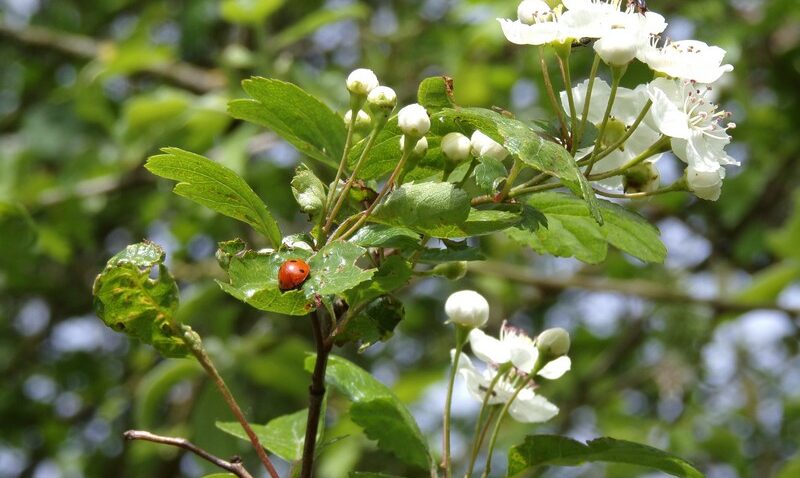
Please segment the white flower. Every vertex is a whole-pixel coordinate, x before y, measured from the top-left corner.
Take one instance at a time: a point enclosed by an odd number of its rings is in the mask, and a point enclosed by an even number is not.
[[[413,156],[421,157],[425,155],[428,149],[428,141],[424,136],[416,142],[412,152]],[[400,137],[399,143],[401,151],[405,149],[405,135]]]
[[[523,1],[518,8],[518,20],[514,21],[509,19],[497,19],[500,24],[504,34],[510,42],[521,45],[541,45],[555,43],[565,43],[568,39],[568,30],[559,23],[560,9],[552,10],[545,2],[532,0],[534,1]]]
[[[501,161],[508,156],[508,151],[501,145],[483,133],[478,130],[475,130],[470,138],[473,154],[479,157],[486,156]]]
[[[616,29],[612,29],[594,43],[594,49],[604,62],[613,66],[624,66],[631,62],[636,56],[638,49],[637,43],[635,41],[635,34],[627,29],[620,28]]]
[[[523,423],[537,423],[544,422],[557,415],[559,409],[545,398],[535,393],[532,385],[522,389],[509,407],[509,414],[516,420]],[[486,393],[497,373],[496,369],[489,367],[481,373],[474,366],[469,358],[462,354],[457,365],[458,372],[464,378],[468,391],[476,400],[483,402]],[[514,379],[518,376],[511,373],[506,377],[501,377],[496,383],[487,401],[489,405],[504,404],[511,399],[518,384]]]
[[[641,85],[634,90],[619,87],[611,111],[611,118],[608,123],[603,143],[607,145],[622,136],[628,127],[633,124],[648,100],[648,95],[645,86]],[[594,165],[593,172],[600,173],[618,168],[626,164],[653,145],[661,136],[654,128],[642,122],[621,147],[614,150]],[[587,117],[588,121],[597,126],[601,125],[611,90],[610,86],[598,77],[594,83]],[[587,80],[573,88],[575,106],[580,118],[584,107],[588,84]],[[614,189],[622,189],[622,179],[619,175],[599,181],[605,186]],[[561,92],[561,101],[565,108],[569,108],[566,92]],[[593,150],[592,146],[579,151],[579,156],[584,156]],[[649,159],[655,163],[662,155],[656,155]]]
[[[716,188],[725,174],[719,172],[724,165],[740,165],[725,152],[724,147],[731,141],[726,129],[734,127],[733,123],[722,125],[721,121],[729,117],[729,113],[717,110],[717,106],[705,99],[705,95],[710,91],[710,87],[698,85],[694,82],[659,78],[652,81],[647,87],[647,92],[653,103],[648,120],[662,133],[671,138],[672,149],[676,156],[688,164],[687,179],[690,188],[703,198],[715,200],[719,195],[709,189],[712,185]],[[714,172],[717,176],[709,175]]]
[[[346,81],[346,88],[353,94],[363,97],[370,93],[375,88],[379,85],[378,79],[372,70],[363,68],[359,68],[351,72]]]
[[[482,327],[488,321],[489,311],[489,305],[485,298],[480,294],[471,290],[463,290],[454,293],[449,296],[445,305],[445,311],[449,319],[447,323],[453,323],[467,327]]]
[[[471,152],[472,147],[470,139],[458,132],[451,132],[444,136],[441,141],[441,150],[445,157],[451,161],[456,162],[461,162],[468,158]]]
[[[367,105],[370,111],[386,116],[394,110],[397,102],[397,97],[394,90],[385,86],[378,86],[370,91],[367,97]]]
[[[530,25],[534,23],[544,15],[548,14],[551,10],[550,6],[542,0],[523,0],[519,5],[517,9],[517,14],[520,21],[525,24]]]
[[[398,116],[398,126],[404,134],[414,138],[419,138],[425,135],[429,130],[431,125],[429,116],[425,108],[417,103],[406,106],[399,111]]]
[[[719,197],[721,193],[722,181],[725,176],[725,169],[720,167],[717,171],[711,171],[705,172],[696,170],[691,166],[686,169],[686,174],[687,182],[691,191],[699,198],[709,200],[716,201]]]
[[[534,341],[521,330],[504,323],[501,329],[499,339],[489,336],[479,329],[475,329],[470,332],[469,341],[473,353],[484,362],[493,365],[499,365],[511,363],[518,372],[524,374],[530,374],[537,365],[540,353]],[[571,361],[568,356],[563,355],[541,366],[536,375],[549,379],[557,379],[571,369]]]
[[[695,81],[700,83],[709,84],[715,82],[725,73],[733,70],[733,66],[729,64],[722,64],[725,53],[724,49],[714,46],[710,46],[701,41],[693,40],[684,40],[672,42],[667,41],[663,47],[659,48],[654,40],[647,47],[641,48],[637,56],[640,60],[648,65],[653,70],[675,78]]]

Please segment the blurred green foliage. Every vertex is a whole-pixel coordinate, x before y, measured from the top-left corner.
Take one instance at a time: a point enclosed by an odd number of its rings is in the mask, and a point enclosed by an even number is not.
[[[300,156],[273,134],[230,118],[224,109],[228,100],[246,96],[239,83],[253,74],[294,82],[342,112],[348,106],[344,78],[355,66],[368,66],[407,103],[415,97],[420,79],[440,73],[454,77],[458,104],[510,109],[523,119],[549,119],[533,51],[507,44],[493,18],[513,16],[517,2],[469,0],[385,1],[178,0],[2,1],[0,26],[0,229],[0,417],[0,476],[108,476],[189,477],[213,472],[209,465],[173,450],[146,443],[123,443],[121,432],[132,427],[185,437],[223,457],[241,453],[248,463],[256,463],[246,444],[217,430],[215,422],[233,419],[221,399],[191,361],[162,359],[149,347],[113,334],[93,315],[91,282],[110,256],[143,237],[163,245],[181,288],[181,320],[199,331],[252,421],[259,423],[305,408],[308,378],[302,363],[311,346],[306,320],[261,313],[225,295],[212,280],[221,274],[213,256],[217,241],[240,237],[257,246],[268,245],[242,225],[169,193],[171,185],[143,170],[144,159],[166,145],[205,155],[244,175],[257,194],[266,198],[284,233],[304,230],[307,218],[297,208],[289,185]],[[556,286],[535,287],[475,270],[455,284],[436,277],[419,282],[405,294],[406,317],[390,342],[357,354],[354,345],[338,352],[371,370],[413,409],[431,443],[437,444],[440,406],[451,338],[441,310],[445,296],[454,288],[475,287],[491,298],[493,328],[505,318],[532,332],[557,324],[573,334],[573,371],[545,392],[562,412],[539,431],[560,432],[582,439],[605,435],[651,444],[687,458],[712,477],[793,477],[800,466],[800,370],[797,315],[776,311],[739,312],[677,301],[650,301],[615,293]],[[574,274],[654,282],[666,290],[718,296],[750,303],[800,307],[800,88],[800,6],[796,1],[650,0],[651,8],[667,16],[672,38],[695,38],[723,46],[736,69],[718,99],[738,124],[731,153],[744,163],[740,171],[732,171],[718,203],[702,202],[680,193],[640,203],[640,210],[660,227],[669,252],[665,266],[646,266],[614,250],[600,266],[541,257],[494,236],[480,240],[483,255],[525,268],[541,277],[569,278]],[[352,469],[411,474],[402,463],[377,450],[347,417],[344,398],[330,396],[330,436],[347,436],[326,448],[318,474],[337,478]],[[635,477],[640,470],[615,466],[571,470],[581,476]],[[532,430],[511,424],[498,447],[505,450]],[[456,427],[470,432],[474,408],[457,413]],[[591,55],[573,55],[586,72]],[[642,81],[646,72],[633,69],[627,80]],[[332,171],[319,169],[315,172],[330,180]]]

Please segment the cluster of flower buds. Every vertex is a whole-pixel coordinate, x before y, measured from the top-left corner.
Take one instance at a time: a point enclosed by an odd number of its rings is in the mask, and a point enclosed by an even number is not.
[[[624,180],[624,174],[601,174],[610,171],[623,173],[627,166],[657,162],[663,152],[670,150],[687,165],[684,179],[688,188],[701,198],[715,200],[719,197],[726,166],[740,164],[725,152],[724,148],[731,141],[727,131],[736,125],[727,122],[729,115],[711,102],[710,86],[734,68],[723,62],[725,50],[696,40],[671,41],[660,38],[668,25],[663,16],[641,7],[641,2],[616,0],[563,0],[557,2],[538,0],[525,0],[518,5],[518,20],[498,19],[506,37],[510,42],[521,45],[550,45],[563,61],[573,47],[592,44],[598,58],[611,67],[613,81],[611,86],[599,79],[592,78],[561,94],[561,106],[572,119],[587,120],[597,126],[600,134],[596,143],[577,152],[580,158],[595,154],[603,158],[589,162],[591,171],[602,176],[603,185],[617,190],[632,185],[626,192],[651,192],[658,188],[659,174],[639,174],[638,179],[649,178],[649,182]],[[633,89],[619,87],[618,81],[629,64],[637,60],[645,64],[654,72],[657,79]],[[623,140],[619,145],[614,138]]]

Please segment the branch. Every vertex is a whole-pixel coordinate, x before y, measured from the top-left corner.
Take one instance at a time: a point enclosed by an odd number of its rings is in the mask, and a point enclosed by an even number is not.
[[[229,472],[240,478],[253,478],[251,474],[246,470],[239,457],[235,457],[228,461],[224,460],[209,453],[203,449],[182,438],[168,437],[156,435],[146,431],[133,430],[129,430],[123,433],[124,438],[128,440],[140,440],[153,442],[173,446],[187,450],[197,455],[220,468]]]
[[[309,406],[302,459],[301,478],[309,478],[313,476],[313,469],[315,454],[316,439],[326,391],[325,386],[325,376],[328,358],[333,345],[332,339],[324,339],[324,334],[318,311],[313,311],[311,315],[313,333],[317,354],[311,383],[309,387]]]
[[[636,296],[658,302],[664,302],[685,303],[708,306],[722,311],[735,312],[746,312],[758,309],[767,309],[783,312],[794,317],[800,317],[800,309],[781,306],[773,302],[741,302],[734,300],[717,297],[713,298],[703,298],[678,290],[672,289],[650,281],[640,280],[619,280],[582,276],[575,276],[567,278],[547,278],[534,275],[527,268],[496,262],[489,262],[471,263],[470,272],[499,277],[548,290],[559,291],[574,288],[596,291],[617,292],[623,294]]]
[[[53,30],[43,27],[27,25],[19,27],[0,21],[0,36],[6,37],[24,45],[45,48],[80,58],[103,61],[103,57],[114,51],[116,46],[113,42],[96,40],[91,37]],[[185,62],[175,62],[145,66],[142,71],[161,78],[197,93],[203,93],[224,87],[227,82],[226,78],[218,71],[203,69]]]

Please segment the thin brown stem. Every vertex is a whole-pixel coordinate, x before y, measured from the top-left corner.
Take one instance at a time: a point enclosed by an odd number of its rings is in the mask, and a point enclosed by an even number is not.
[[[326,340],[324,334],[318,311],[313,311],[311,315],[312,330],[317,353],[311,383],[309,387],[309,407],[302,459],[301,478],[308,478],[312,477],[315,454],[316,441],[325,393],[325,376],[329,354],[333,344],[332,340]]]
[[[240,478],[254,478],[245,468],[239,457],[234,457],[229,461],[223,459],[216,456],[193,444],[184,438],[168,437],[153,434],[147,431],[133,430],[129,430],[123,433],[123,437],[127,440],[139,440],[152,442],[177,447],[191,452],[220,468],[233,474]]]
[[[182,338],[184,342],[212,380],[223,397],[226,403],[247,435],[260,460],[272,478],[279,478],[279,475],[268,457],[264,448],[229,389],[202,345],[199,335],[187,326],[183,326],[182,331]]]

